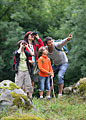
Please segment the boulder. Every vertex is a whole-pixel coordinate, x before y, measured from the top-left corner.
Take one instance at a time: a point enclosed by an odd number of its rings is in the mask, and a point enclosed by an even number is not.
[[[14,105],[16,105],[18,107],[23,107],[27,109],[29,109],[33,107],[34,107],[34,106],[30,100],[29,98],[28,100],[26,93],[13,82],[9,80],[5,80],[1,82],[0,83],[0,107],[2,110],[5,106],[10,107]]]
[[[64,91],[65,94],[71,94],[69,93],[78,94],[82,96],[86,96],[86,78],[81,78],[78,82],[73,85],[69,86],[70,87],[65,87],[63,91]]]
[[[72,86],[64,88],[64,93],[67,94],[73,93],[72,92]]]

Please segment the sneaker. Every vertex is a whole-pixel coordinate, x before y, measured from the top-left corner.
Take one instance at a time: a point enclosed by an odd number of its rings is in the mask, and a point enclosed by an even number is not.
[[[58,94],[58,98],[61,98],[62,96],[62,94]]]
[[[50,100],[52,98],[50,96],[46,96],[47,100]]]
[[[43,96],[40,96],[40,99],[43,99]]]

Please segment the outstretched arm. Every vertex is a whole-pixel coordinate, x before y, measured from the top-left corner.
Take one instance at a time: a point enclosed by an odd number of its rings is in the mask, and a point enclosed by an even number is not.
[[[69,42],[71,38],[72,40],[72,33],[70,33],[69,36],[60,42],[57,42],[55,45],[56,47],[61,48],[68,43],[68,40]]]

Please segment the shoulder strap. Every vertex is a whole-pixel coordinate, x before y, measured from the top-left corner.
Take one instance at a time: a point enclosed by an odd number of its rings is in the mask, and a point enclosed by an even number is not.
[[[40,59],[42,60],[42,64],[43,64],[43,60],[41,56]]]
[[[47,59],[50,61],[50,58]]]
[[[59,49],[55,46],[55,49],[59,51],[61,51],[63,50]]]

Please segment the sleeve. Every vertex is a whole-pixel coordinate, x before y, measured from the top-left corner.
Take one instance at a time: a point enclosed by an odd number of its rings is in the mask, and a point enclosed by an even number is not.
[[[42,46],[44,46],[44,44],[42,40],[41,39],[40,37],[38,40],[37,38],[38,44],[36,44],[37,48],[37,50]]]
[[[68,41],[66,37],[63,41],[62,39],[61,42],[54,42],[55,48],[56,46],[59,50],[60,49],[65,45],[69,42]]]
[[[13,70],[15,70],[16,60],[14,55],[13,64]]]
[[[43,68],[42,66],[43,62],[42,64],[42,59],[39,58],[38,61],[38,65],[39,71],[44,72],[42,73],[48,74],[48,71]]]
[[[20,55],[21,54],[17,52],[19,51],[15,51],[15,59],[19,57]]]
[[[26,51],[25,49],[25,53],[27,54],[27,58],[28,57],[32,56],[29,51],[30,50]]]

